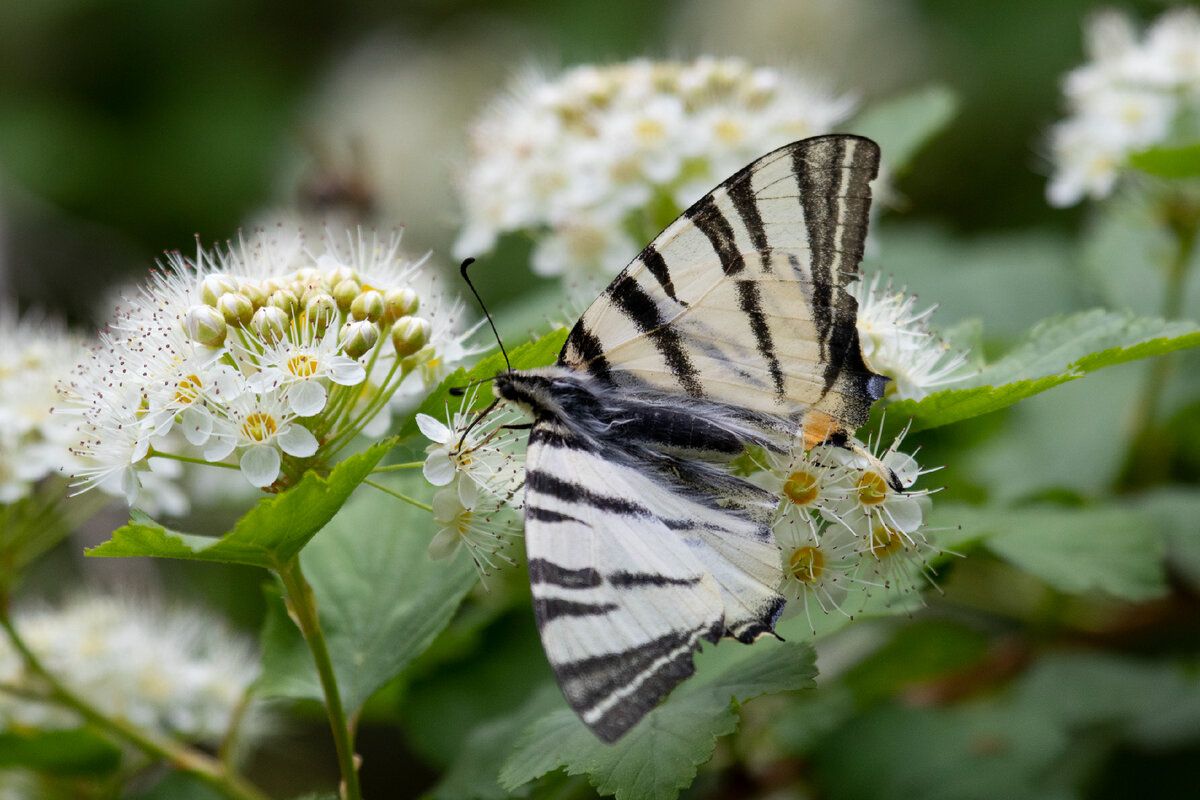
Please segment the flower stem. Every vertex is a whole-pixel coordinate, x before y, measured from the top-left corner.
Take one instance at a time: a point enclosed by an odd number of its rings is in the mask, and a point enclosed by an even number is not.
[[[433,511],[432,506],[424,503],[416,499],[390,489],[376,482],[366,479],[363,483],[414,506],[429,512]]]
[[[248,781],[228,769],[221,762],[174,739],[154,731],[145,729],[119,718],[109,717],[64,685],[42,665],[41,661],[23,640],[7,613],[7,608],[0,611],[0,625],[27,666],[49,689],[48,695],[41,698],[73,710],[89,723],[133,745],[151,757],[163,760],[177,769],[191,773],[227,797],[237,800],[269,800],[268,796]]]
[[[404,470],[418,469],[424,466],[424,461],[417,461],[398,464],[394,464],[376,467],[372,470],[372,474]]]
[[[1136,431],[1119,485],[1123,489],[1127,490],[1158,483],[1168,478],[1173,441],[1159,430],[1159,404],[1177,361],[1168,354],[1152,359],[1134,413]],[[1185,286],[1189,267],[1200,231],[1200,208],[1179,200],[1166,202],[1166,225],[1173,236],[1175,245],[1166,269],[1165,287],[1162,303],[1162,318],[1169,320],[1179,319],[1183,311]]]
[[[355,760],[353,737],[342,703],[330,655],[318,617],[315,598],[301,571],[299,557],[295,556],[277,570],[285,586],[288,604],[312,653],[325,696],[327,710],[342,778],[341,796],[345,800],[362,800]]]

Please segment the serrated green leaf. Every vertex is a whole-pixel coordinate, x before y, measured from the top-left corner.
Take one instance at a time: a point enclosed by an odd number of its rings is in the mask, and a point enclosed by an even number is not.
[[[110,774],[120,766],[121,749],[92,730],[82,729],[18,732],[10,731],[0,732],[0,769],[8,767],[20,767],[52,775],[67,776],[100,776]]]
[[[965,506],[949,506],[941,511],[939,518],[957,517],[963,529],[983,537],[986,548],[1020,569],[1043,580],[1060,591],[1072,594],[1101,591],[1126,600],[1141,601],[1160,596],[1167,590],[1163,565],[1164,546],[1153,521],[1144,514],[1115,508],[1083,508],[1037,507],[1010,509],[982,509]]]
[[[434,528],[428,514],[378,493],[355,496],[301,554],[301,566],[313,593],[345,708],[354,715],[373,692],[404,669],[450,621],[462,598],[478,578],[466,552],[448,561],[432,561],[426,552]],[[324,700],[321,685],[307,647],[276,594],[263,638],[263,674],[258,686],[263,695]]]
[[[654,710],[620,740],[608,746],[595,737],[569,708],[561,708],[534,723],[525,733],[501,772],[500,784],[510,791],[554,769],[565,768],[570,775],[586,773],[599,794],[628,798],[651,798],[669,800],[693,782],[698,766],[711,758],[718,737],[736,730],[739,721],[730,704],[731,697],[740,703],[762,694],[813,687],[815,653],[809,645],[789,643],[772,646],[765,643],[755,647],[714,676],[707,675],[701,662],[697,677],[685,682],[667,701]]]
[[[885,163],[894,171],[902,171],[919,149],[945,127],[957,112],[958,100],[954,92],[945,86],[929,86],[892,100],[872,104],[870,108],[854,120],[849,129],[853,132],[873,139],[880,145]]]
[[[1200,525],[1196,524],[1200,517],[1200,491],[1181,489],[1160,489],[1140,497],[1131,505],[1137,512],[1147,516],[1154,521],[1166,544],[1167,560],[1173,570],[1180,574],[1194,588],[1200,588]]]
[[[506,366],[503,355],[497,351],[482,359],[468,371],[460,368],[446,377],[440,385],[426,397],[417,410],[402,424],[399,436],[400,441],[406,441],[417,434],[416,413],[422,413],[444,420],[447,404],[453,409],[458,409],[464,400],[449,395],[450,388],[464,387],[471,381],[492,378]],[[548,365],[554,362],[569,332],[561,328],[548,334],[537,341],[521,345],[508,354],[514,369],[525,369]],[[491,402],[492,394],[486,386],[476,397],[474,408],[482,408]]]
[[[1200,176],[1200,142],[1180,147],[1158,147],[1132,154],[1128,157],[1130,165],[1148,174],[1168,178],[1182,178]]]
[[[944,390],[919,401],[901,401],[890,406],[890,413],[894,419],[912,419],[912,430],[922,430],[952,423],[1001,409],[1060,384],[1083,377],[1086,373],[1118,364],[1200,345],[1200,329],[1193,323],[1141,318],[1128,314],[1097,309],[1045,321],[1034,327],[1022,342],[1003,358],[986,368],[964,388]]]
[[[333,467],[327,477],[308,472],[296,486],[272,497],[265,498],[238,521],[232,531],[219,538],[197,536],[169,530],[140,512],[133,513],[130,524],[114,531],[112,539],[86,551],[88,556],[109,557],[148,556],[212,562],[234,563],[273,568],[288,562],[332,518],[385,454],[395,445],[395,439],[388,439],[346,459]]]

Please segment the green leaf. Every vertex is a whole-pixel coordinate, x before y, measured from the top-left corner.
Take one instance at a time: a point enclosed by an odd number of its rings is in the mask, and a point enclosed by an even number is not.
[[[1163,489],[1140,497],[1132,505],[1136,511],[1152,519],[1165,540],[1168,564],[1194,588],[1200,589],[1200,526],[1196,525],[1200,517],[1200,491],[1180,489]]]
[[[1128,314],[1097,309],[1045,321],[1034,327],[1022,342],[1003,358],[986,368],[969,382],[974,386],[942,391],[917,402],[909,400],[892,404],[890,412],[894,419],[912,418],[913,431],[941,426],[1001,409],[1060,384],[1077,379],[1089,372],[1118,364],[1200,345],[1200,329],[1193,323],[1141,318]]]
[[[98,776],[110,774],[120,766],[121,749],[90,729],[61,730],[18,732],[8,731],[0,732],[0,769],[7,767],[21,767],[49,774],[65,776]]]
[[[884,162],[894,171],[901,171],[925,143],[945,128],[957,111],[958,101],[953,91],[943,86],[929,86],[893,100],[873,104],[849,126],[852,132],[874,139],[880,145]]]
[[[1164,546],[1153,521],[1144,514],[1115,508],[1083,508],[1035,507],[1011,509],[949,506],[940,510],[939,519],[957,518],[964,532],[973,532],[982,537],[987,548],[1020,569],[1043,580],[1060,591],[1074,595],[1098,590],[1126,600],[1141,601],[1160,596],[1167,591],[1163,563]]]
[[[301,568],[315,596],[319,615],[347,714],[355,714],[373,692],[404,669],[449,622],[465,593],[474,585],[478,577],[466,552],[448,561],[431,561],[426,550],[434,529],[429,514],[377,493],[354,497],[301,554]],[[277,597],[270,602],[272,608],[263,636],[263,674],[258,687],[264,695],[324,700],[319,678],[301,635]]]
[[[812,757],[822,796],[838,800],[1043,800],[1056,796],[1047,785],[1047,769],[1067,750],[1068,738],[1054,719],[1034,708],[1006,708],[992,704],[934,709],[879,708],[855,720],[825,740]]]
[[[1043,657],[1022,678],[1016,689],[1016,700],[1030,708],[1036,708],[1053,716],[1069,728],[1102,727],[1109,731],[1115,726],[1140,745],[1163,750],[1194,739],[1200,732],[1200,677],[1193,668],[1181,663],[1161,662],[1103,653],[1065,653]]]
[[[505,368],[504,356],[498,351],[482,359],[468,371],[460,368],[446,377],[440,385],[426,397],[416,412],[405,421],[400,430],[399,439],[404,442],[417,434],[416,413],[423,413],[438,419],[445,419],[447,405],[457,410],[464,401],[459,398],[454,398],[448,393],[452,387],[465,387],[470,381],[490,379]],[[568,334],[567,329],[559,329],[548,334],[537,341],[524,344],[509,353],[510,360],[514,369],[525,369],[548,365],[554,362]],[[473,408],[482,408],[492,401],[491,389],[486,386],[478,392]]]
[[[192,774],[178,771],[172,771],[166,773],[151,789],[130,796],[128,800],[222,800],[228,796],[219,791]],[[331,794],[327,798],[334,799]]]
[[[130,524],[114,531],[112,539],[86,551],[87,555],[109,557],[149,556],[200,561],[234,563],[273,568],[288,562],[332,518],[385,454],[395,445],[395,439],[388,439],[346,459],[332,468],[327,478],[307,472],[297,485],[275,496],[265,498],[238,521],[232,531],[219,538],[192,535],[169,530],[140,512],[133,512]]]
[[[813,687],[815,653],[807,644],[771,644],[763,642],[737,656],[731,665],[713,675],[705,669],[707,658],[698,658],[698,673],[615,744],[606,745],[594,736],[570,709],[562,708],[539,720],[527,730],[501,772],[500,784],[510,791],[554,769],[565,768],[570,775],[585,773],[600,795],[668,800],[693,782],[698,766],[711,758],[718,737],[735,731],[739,723],[730,701],[742,703],[762,694]]]
[[[1129,163],[1135,168],[1152,175],[1168,178],[1182,178],[1200,176],[1200,142],[1180,147],[1158,147],[1129,155]]]

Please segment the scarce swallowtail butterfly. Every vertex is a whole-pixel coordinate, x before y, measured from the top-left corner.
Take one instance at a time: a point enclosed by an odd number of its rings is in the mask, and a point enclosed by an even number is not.
[[[746,644],[771,633],[783,608],[781,556],[770,527],[778,497],[730,473],[727,463],[750,445],[785,451],[799,435],[808,447],[824,443],[845,446],[883,392],[885,381],[863,362],[856,326],[857,303],[846,290],[862,256],[879,150],[873,141],[852,135],[828,135],[788,144],[740,170],[697,202],[653,240],[589,307],[571,331],[555,366],[501,373],[493,380],[496,397],[522,407],[532,416],[525,475],[525,539],[536,621],[547,656],[567,701],[592,731],[607,743],[620,738],[694,670],[693,655],[702,642],[730,637]]]

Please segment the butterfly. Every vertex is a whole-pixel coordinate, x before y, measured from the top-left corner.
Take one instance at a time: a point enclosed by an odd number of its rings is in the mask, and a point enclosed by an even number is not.
[[[846,290],[862,257],[879,148],[872,140],[850,135],[827,135],[788,144],[747,165],[694,204],[643,249],[590,306],[571,330],[555,366],[499,373],[492,384],[496,397],[525,409],[532,417],[525,473],[525,541],[536,623],[551,667],[570,706],[600,739],[613,743],[694,672],[693,656],[703,642],[731,638],[747,644],[772,633],[783,608],[781,557],[770,528],[778,497],[730,473],[729,462],[751,445],[784,452],[799,435],[806,446],[846,446],[887,382],[863,362],[856,325],[857,303]]]

